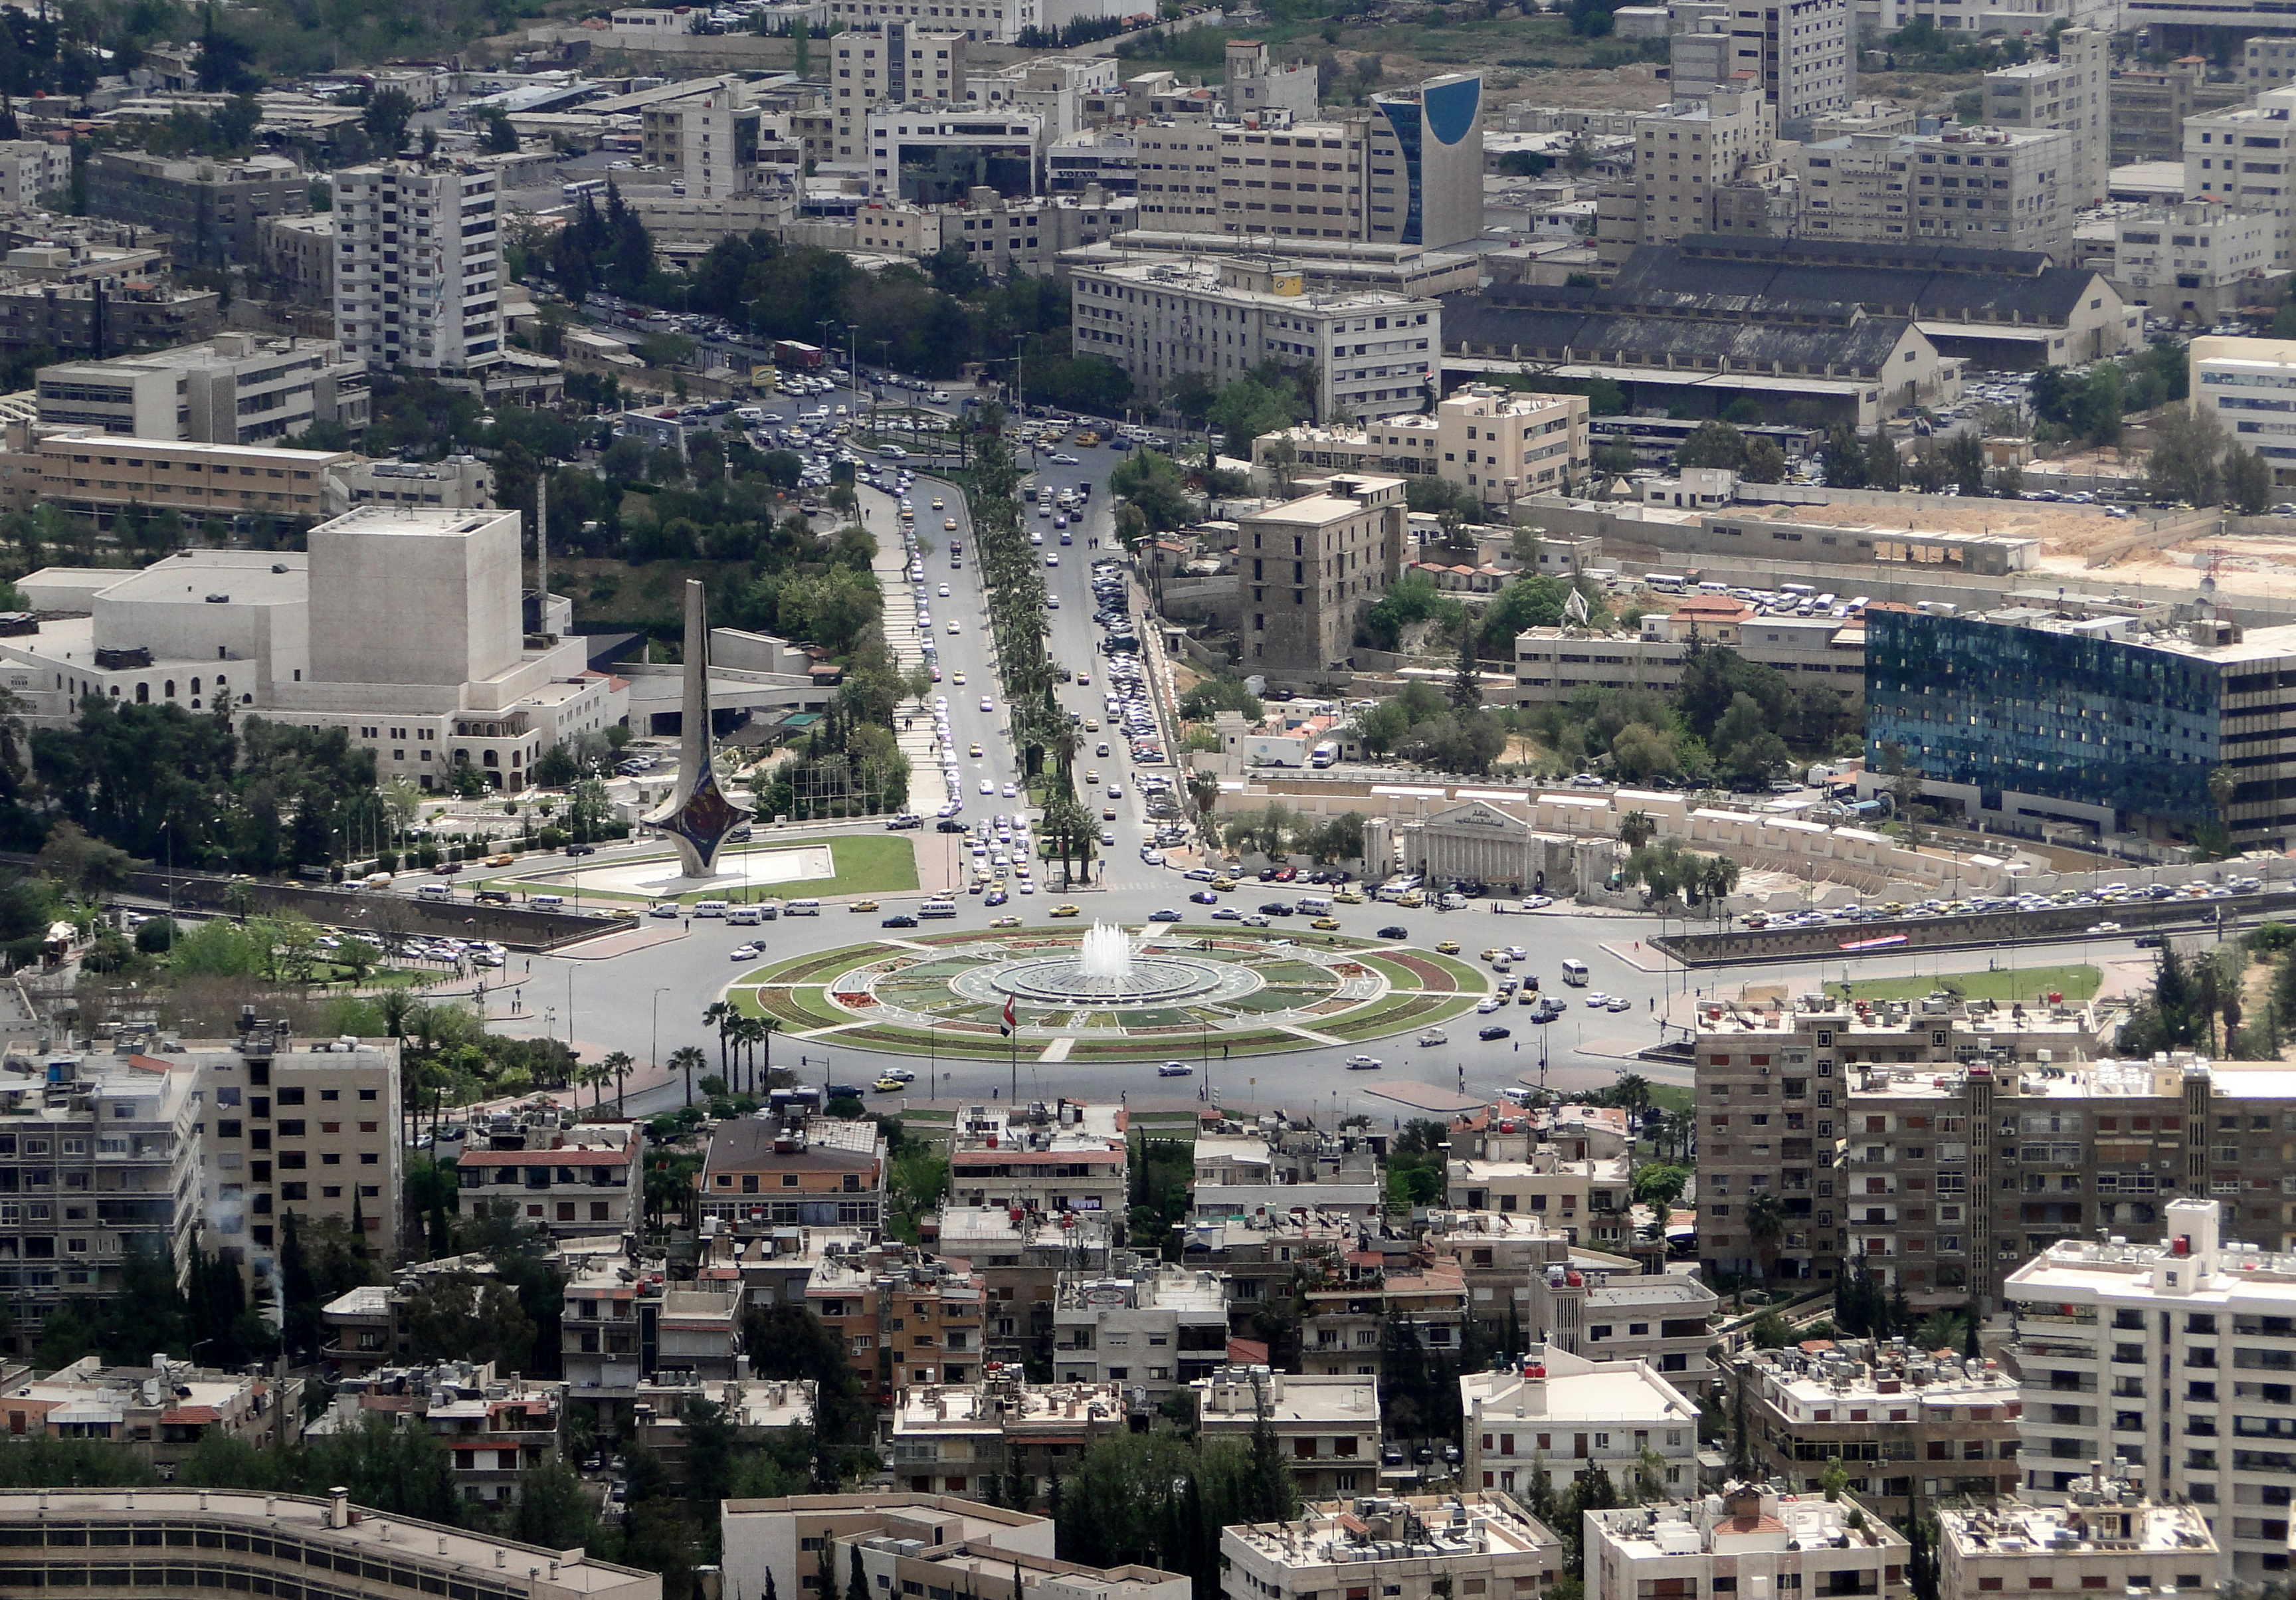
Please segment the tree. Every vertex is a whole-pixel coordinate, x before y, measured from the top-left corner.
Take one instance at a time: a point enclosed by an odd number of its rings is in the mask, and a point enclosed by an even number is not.
[[[1638,809],[1628,812],[1620,820],[1618,829],[1618,838],[1631,850],[1637,849],[1648,842],[1657,833],[1656,821],[1646,812]]]
[[[405,144],[406,128],[416,109],[410,96],[396,87],[386,87],[373,94],[362,113],[361,127],[379,153],[387,157],[396,155]]]
[[[1986,489],[1982,442],[1975,432],[1964,431],[1952,435],[1944,445],[1943,453],[1948,470],[1964,496],[1982,496]]]
[[[2220,463],[2226,442],[2225,431],[2213,413],[2180,406],[2166,407],[2153,421],[2154,445],[2148,466],[2148,490],[2154,497],[2182,501],[2199,508],[2213,507],[2220,498],[2223,482]]]
[[[1865,475],[1866,486],[1877,489],[1897,490],[1901,481],[1900,457],[1895,441],[1890,439],[1886,428],[1878,427],[1867,439]]]
[[[1757,437],[1747,445],[1742,476],[1747,482],[1774,484],[1783,482],[1788,465],[1783,451],[1775,442],[1766,437]]]
[[[1480,665],[1475,648],[1475,636],[1472,631],[1463,628],[1458,656],[1449,698],[1454,708],[1463,712],[1472,711],[1482,704],[1483,693],[1480,679]]]
[[[2225,451],[2222,468],[2225,493],[2243,515],[2261,515],[2270,505],[2274,480],[2270,466],[2258,453],[2232,443]]]
[[[1734,427],[1725,422],[1710,421],[1703,423],[1688,436],[1677,454],[1677,467],[1718,467],[1740,472],[1747,464],[1747,444],[1743,435]]]
[[[1193,523],[1198,513],[1194,504],[1187,496],[1179,470],[1168,456],[1153,451],[1135,451],[1116,467],[1111,478],[1111,490],[1140,512],[1147,533],[1160,533]]]
[[[688,1046],[678,1048],[672,1053],[668,1063],[672,1070],[684,1072],[685,1089],[685,1104],[693,1104],[694,1077],[697,1070],[706,1070],[706,1057],[699,1047]]]
[[[1784,1203],[1775,1193],[1766,1190],[1753,1196],[1746,1209],[1746,1218],[1750,1235],[1757,1254],[1762,1277],[1767,1282],[1775,1272],[1776,1254],[1785,1232],[1786,1216]]]
[[[1662,1227],[1673,1206],[1687,1189],[1692,1175],[1690,1169],[1678,1165],[1651,1162],[1636,1169],[1632,1181],[1635,1199],[1652,1208]]]
[[[1867,477],[1867,449],[1852,423],[1841,423],[1829,428],[1821,449],[1826,483],[1830,488],[1853,489],[1866,487]]]

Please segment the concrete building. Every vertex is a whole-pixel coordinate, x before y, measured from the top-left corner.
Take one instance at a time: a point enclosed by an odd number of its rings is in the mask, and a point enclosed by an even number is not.
[[[472,455],[454,455],[439,462],[353,461],[341,474],[350,505],[379,504],[459,509],[487,509],[494,504],[494,475],[491,467]]]
[[[38,209],[43,197],[69,185],[71,161],[70,146],[42,140],[0,141],[0,202],[17,209]]]
[[[2270,267],[2278,272],[2296,268],[2296,196],[2291,196],[2284,174],[2296,144],[2289,121],[2296,108],[2296,86],[2261,90],[2250,103],[2192,113],[2185,121],[2182,148],[2185,198],[2209,200],[2234,209],[2272,216],[2279,226]]]
[[[1962,1497],[2010,1499],[2017,1491],[2020,1400],[2017,1379],[2001,1372],[1997,1364],[1939,1357],[1893,1343],[1818,1342],[1818,1347],[1744,1352],[1734,1361],[1730,1380],[1743,1386],[1759,1465],[1774,1483],[1815,1494],[1835,1459],[1849,1477],[1849,1490],[1884,1517],[1903,1517],[1915,1506]]]
[[[1532,394],[1472,384],[1437,403],[1432,415],[1397,415],[1359,429],[1298,428],[1262,436],[1253,443],[1253,463],[1280,479],[1287,468],[1440,477],[1472,489],[1488,504],[1505,505],[1527,493],[1569,493],[1591,467],[1587,407],[1584,396]]]
[[[1301,1210],[1319,1215],[1374,1224],[1383,1211],[1385,1193],[1377,1157],[1369,1140],[1355,1135],[1331,1135],[1278,1124],[1238,1134],[1203,1134],[1194,1142],[1190,1215],[1192,1220],[1259,1219]]]
[[[874,1228],[882,1227],[886,1167],[884,1137],[873,1122],[848,1122],[808,1111],[793,1100],[772,1108],[775,1114],[724,1121],[714,1130],[701,1177],[702,1217],[715,1219],[720,1230],[753,1237],[793,1226]]]
[[[1851,0],[1779,0],[1751,6],[1679,4],[1670,8],[1670,81],[1678,95],[1692,100],[1737,86],[1756,94],[1771,108],[1770,127],[1788,139],[1808,139],[1817,119],[1844,114],[1855,102],[1857,29]]]
[[[370,418],[365,365],[343,359],[333,341],[268,338],[245,333],[222,333],[205,342],[135,356],[62,363],[41,368],[36,381],[41,423],[92,428],[144,439],[184,439],[250,446],[301,431],[315,421],[334,421],[357,431]]]
[[[1439,1358],[1455,1357],[1464,1349],[1470,1301],[1464,1268],[1456,1259],[1423,1255],[1391,1240],[1371,1241],[1359,1233],[1356,1250],[1343,1256],[1319,1259],[1300,1296],[1304,1305],[1300,1331],[1301,1367],[1306,1374],[1375,1378],[1384,1359],[1382,1353],[1391,1337],[1409,1340],[1423,1354]]]
[[[1365,146],[1370,178],[1365,238],[1374,242],[1443,246],[1476,239],[1483,227],[1480,188],[1483,166],[1480,73],[1459,73],[1431,78],[1415,88],[1373,96]],[[1399,182],[1385,186],[1376,180],[1391,173]]]
[[[850,1571],[848,1543],[913,1540],[924,1550],[955,1547],[978,1555],[994,1553],[1005,1563],[1005,1582],[1010,1585],[1011,1558],[1040,1563],[1052,1559],[1054,1529],[1053,1518],[999,1507],[960,1495],[868,1492],[767,1499],[728,1499],[721,1506],[720,1523],[726,1593],[760,1596],[769,1584],[779,1593],[833,1600],[821,1591],[822,1555],[826,1550],[839,1575]],[[999,1600],[1022,1600],[1006,1594]]]
[[[1400,577],[1405,530],[1404,486],[1398,478],[1332,479],[1304,488],[1302,497],[1254,513],[1240,524],[1238,548],[1243,598],[1243,660],[1252,667],[1316,674],[1345,659],[1354,642],[1356,619]]]
[[[924,205],[893,200],[871,200],[855,211],[852,245],[859,250],[924,258],[948,248],[964,252],[993,275],[1054,275],[1063,252],[1097,244],[1130,231],[1138,218],[1136,200],[1095,191],[1010,200],[986,187],[969,192],[958,204]]]
[[[1377,292],[1335,295],[1308,294],[1299,270],[1217,257],[1179,262],[1078,268],[1072,273],[1076,354],[1102,356],[1127,370],[1136,382],[1161,386],[1184,373],[1197,372],[1222,383],[1267,361],[1311,367],[1316,375],[1316,415],[1327,418],[1341,406],[1361,418],[1379,418],[1421,408],[1442,348],[1442,308],[1438,302]]]
[[[1681,1272],[1644,1270],[1643,1263],[1574,1249],[1564,1264],[1549,1265],[1532,1278],[1526,1328],[1546,1343],[1598,1362],[1642,1362],[1688,1395],[1701,1391],[1718,1375],[1710,1357],[1712,1320],[1720,1309],[1718,1297],[1700,1280]]]
[[[1051,1106],[1039,1102],[1026,1108],[981,1104],[966,1108],[951,1143],[950,1195],[959,1205],[1021,1210],[1024,1213],[1053,1217],[1070,1212],[1114,1218],[1125,1215],[1128,1162],[1124,1108],[1092,1105],[1062,1098]]]
[[[49,1583],[99,1592],[118,1585],[116,1547],[143,1536],[189,1548],[202,1538],[216,1541],[200,1559],[225,1588],[302,1584],[309,1568],[323,1563],[334,1572],[330,1588],[357,1600],[415,1600],[420,1596],[483,1590],[521,1600],[661,1600],[660,1576],[594,1560],[576,1550],[548,1549],[374,1511],[354,1512],[348,1500],[224,1489],[177,1489],[162,1485],[123,1489],[47,1489],[0,1491],[0,1527],[7,1530],[11,1554],[0,1560],[0,1583],[21,1588],[26,1574],[45,1571]]]
[[[506,1506],[518,1501],[521,1473],[560,1454],[564,1417],[565,1385],[496,1373],[493,1365],[453,1361],[410,1367],[388,1366],[342,1382],[328,1407],[305,1430],[308,1438],[335,1437],[359,1426],[370,1413],[393,1418],[400,1427],[423,1429],[439,1438],[447,1450],[457,1496],[479,1506]]]
[[[1223,99],[1229,113],[1240,119],[1267,120],[1275,113],[1286,113],[1298,121],[1316,119],[1320,104],[1317,67],[1306,60],[1277,64],[1265,42],[1231,37],[1226,45]]]
[[[2055,60],[2034,62],[1987,73],[1983,79],[1984,122],[1994,127],[2064,130],[2071,139],[2071,156],[2064,169],[2068,198],[2075,209],[2095,205],[2105,199],[2112,157],[2112,42],[2109,31],[2073,27],[2057,36]]]
[[[891,1416],[891,1456],[894,1481],[913,1493],[988,1497],[1018,1482],[1032,1503],[1052,1480],[1070,1477],[1094,1440],[1128,1430],[1132,1411],[1120,1385],[1037,1384],[1022,1381],[1018,1366],[996,1369],[982,1383],[902,1387],[895,1396]]]
[[[881,111],[906,104],[959,106],[966,77],[966,31],[898,18],[881,8],[877,25],[847,28],[827,49],[833,56],[832,92],[828,104],[835,148],[834,167],[868,170],[872,166],[870,117]],[[1035,0],[1013,0],[1016,4],[1033,4]]]
[[[2202,336],[2187,345],[2193,403],[2198,409],[2213,412],[2233,442],[2258,455],[2271,467],[2276,488],[2296,483],[2296,422],[2278,420],[2283,402],[2276,396],[2296,379],[2296,341],[2242,337]]]
[[[1052,1314],[1062,1272],[1078,1272],[1103,1276],[1109,1273],[1115,1217],[1075,1213],[1013,1215],[1011,1208],[948,1204],[941,1208],[937,1232],[928,1231],[925,1243],[947,1256],[970,1262],[985,1296],[983,1367],[1004,1365],[1019,1371],[1027,1355],[1051,1337]],[[752,1268],[748,1276],[759,1276],[763,1268]]]
[[[1138,169],[1137,188],[1143,225],[1159,229],[1199,234],[1219,233],[1219,169],[1223,129],[1210,116],[1178,116],[1144,123],[1135,127]]]
[[[1863,630],[1824,615],[1803,617],[1760,615],[1725,597],[1720,603],[1686,602],[1667,614],[1645,613],[1638,635],[1598,635],[1576,628],[1532,628],[1516,636],[1514,702],[1519,709],[1566,702],[1585,688],[1645,688],[1669,694],[1678,686],[1685,649],[1693,634],[1709,644],[1723,644],[1800,682],[1816,680],[1849,695],[1862,692],[1866,665]]]
[[[220,522],[240,527],[256,514],[307,525],[349,508],[347,477],[357,459],[350,453],[295,450],[274,446],[214,445],[119,437],[76,427],[45,432],[39,424],[9,423],[0,432],[0,499],[26,510],[41,502],[57,505],[106,528],[127,505],[172,512],[196,528]]]
[[[100,1440],[121,1445],[129,1455],[169,1474],[210,1437],[233,1440],[256,1449],[294,1448],[302,1436],[302,1380],[214,1371],[156,1352],[150,1366],[113,1367],[94,1354],[37,1378],[19,1368],[20,1380],[0,1390],[0,1415],[11,1438]]]
[[[2161,69],[2126,64],[2112,75],[2109,85],[2110,163],[2114,168],[2137,163],[2167,162],[2181,166],[2185,152],[2184,122],[2195,110],[2195,92],[2205,78],[2206,60],[2196,57],[2172,62]]]
[[[636,1233],[643,1225],[643,1134],[633,1123],[574,1122],[564,1119],[554,1105],[545,1111],[495,1113],[483,1130],[475,1128],[455,1161],[458,1181],[457,1212],[467,1220],[504,1207],[526,1227],[565,1238]]]
[[[94,214],[163,231],[169,236],[173,258],[181,267],[258,266],[264,259],[263,225],[265,218],[309,213],[309,177],[291,159],[261,153],[235,159],[169,159],[124,149],[96,152],[86,163],[87,209]]]
[[[13,353],[42,349],[58,355],[106,357],[124,349],[164,348],[212,338],[221,328],[220,295],[214,290],[179,289],[162,282],[133,281],[113,287],[103,281],[77,282],[21,282],[0,288],[0,349]]]
[[[2063,1506],[2032,1506],[2013,1499],[1988,1506],[1942,1508],[1939,1514],[1939,1590],[1941,1600],[1974,1600],[1981,1594],[2053,1588],[2075,1568],[2082,1588],[2128,1594],[2182,1588],[2185,1577],[2200,1577],[2217,1567],[2222,1555],[2210,1520],[2199,1506],[2154,1504],[2109,1474],[2100,1486],[2095,1478],[2077,1479]]]
[[[335,295],[337,247],[334,214],[331,211],[299,217],[266,218],[262,230],[265,267],[269,275],[292,303],[303,307],[332,309]]]
[[[2046,253],[2064,260],[2071,246],[2076,173],[2072,134],[2057,129],[2000,128],[1979,125],[1918,135],[1858,135],[1809,147],[1796,157],[1796,170],[1811,172],[1821,159],[1836,162],[1834,187],[1808,197],[1807,226],[1813,235],[1867,242],[1934,243]]]
[[[1039,114],[1029,110],[1012,110],[992,114],[954,107],[933,99],[871,108],[864,122],[872,193],[914,204],[939,206],[964,202],[983,188],[1007,200],[1028,200],[1041,193],[1039,155],[1047,133]]]
[[[1820,1495],[1782,1493],[1767,1485],[1739,1483],[1703,1500],[1587,1512],[1584,1579],[1588,1600],[1635,1600],[1638,1595],[1711,1593],[1717,1581],[1742,1583],[1745,1590],[1769,1593],[1851,1593],[1907,1600],[1908,1548],[1906,1538],[1850,1498],[1829,1500]]]
[[[1531,1595],[1554,1584],[1562,1570],[1560,1539],[1511,1496],[1469,1491],[1458,1497],[1363,1497],[1306,1506],[1295,1522],[1234,1525],[1221,1530],[1222,1600],[1243,1600],[1253,1594],[1347,1592],[1375,1569],[1381,1584],[1414,1600],[1446,1595]]]
[[[768,113],[740,77],[726,75],[679,85],[680,93],[652,101],[640,112],[643,160],[648,167],[661,168],[685,185],[687,198],[713,201],[750,192],[758,176],[759,147],[776,141],[767,127]]]
[[[2280,672],[2296,669],[2296,627],[2243,629],[2213,617],[2178,617],[2169,608],[2019,606],[1948,618],[1876,607],[1867,611],[1867,743],[1877,770],[1884,750],[1899,749],[1924,786],[1973,821],[1991,816],[2026,830],[2046,821],[2161,838],[2185,838],[2218,816],[2205,780],[2226,764],[2240,777],[2225,821],[2237,847],[2276,846],[2291,838],[2296,815],[2280,801],[2284,769],[2296,756],[2277,754],[2271,688]],[[2194,387],[2199,405],[2235,398],[2243,374],[2211,365],[2213,352],[2196,349],[2192,357],[2216,383]],[[2234,413],[2234,430],[2259,429],[2259,454],[2276,423],[2252,423]],[[2078,695],[2085,726],[2070,726],[2060,706]],[[2079,739],[2099,725],[2111,732]]]
[[[1682,101],[1636,120],[1630,229],[1611,229],[1601,244],[1606,265],[1614,270],[1636,244],[1675,243],[1688,236],[1719,234],[1724,218],[1718,208],[1725,186],[1762,172],[1774,159],[1778,131],[1777,107],[1772,100],[1750,89],[1718,89],[1705,99]]]
[[[1529,1215],[1561,1231],[1571,1243],[1586,1239],[1606,1244],[1624,1243],[1630,1197],[1629,1162],[1625,1155],[1571,1159],[1554,1144],[1545,1143],[1526,1120],[1511,1134],[1491,1132],[1474,1154],[1455,1151],[1446,1163],[1446,1204],[1470,1210]]]
[[[1289,1375],[1260,1366],[1227,1366],[1192,1383],[1199,1435],[1208,1440],[1226,1437],[1247,1442],[1263,1421],[1275,1436],[1304,1498],[1312,1500],[1376,1489],[1380,1468],[1382,1425],[1376,1381],[1352,1375]]]
[[[2243,1374],[2277,1371],[2296,1308],[2296,1260],[2224,1241],[2221,1202],[2192,1195],[2168,1202],[2165,1244],[2063,1240],[2017,1270],[2004,1285],[2017,1337],[2010,1353],[2024,1374],[2021,1496],[2046,1506],[2075,1501],[2101,1461],[2133,1489],[2153,1500],[2195,1506],[2209,1519],[2218,1550],[2193,1549],[2161,1576],[2161,1587],[2203,1588],[2232,1581],[2264,1582],[2288,1570],[2289,1545],[2278,1453],[2255,1446],[2291,1425],[2283,1388]]]
[[[1658,1456],[1656,1493],[1683,1495],[1696,1488],[1696,1407],[1644,1362],[1596,1362],[1536,1343],[1513,1371],[1466,1374],[1459,1377],[1464,1440],[1464,1484],[1511,1494],[1529,1486],[1532,1473],[1543,1473],[1557,1492],[1566,1492],[1574,1477],[1600,1467],[1615,1484],[1632,1483],[1644,1471],[1644,1452]]]
[[[1056,1382],[1097,1385],[1115,1383],[1129,1393],[1144,1394],[1147,1409],[1224,1364],[1229,1334],[1223,1284],[1215,1274],[1148,1260],[1119,1251],[1109,1277],[1063,1275],[1054,1309],[1054,1369]]]
[[[2284,281],[2271,267],[2281,224],[2267,213],[2236,210],[2206,200],[2117,215],[2111,223],[2114,235],[2112,278],[2131,304],[2145,308],[2151,316],[2179,323],[2213,325],[2222,313],[2277,292]]]
[[[345,355],[377,368],[398,367],[447,379],[478,379],[504,360],[497,219],[498,173],[482,165],[393,160],[375,163],[335,173],[333,206],[338,240],[335,331]]]
[[[2296,42],[2276,35],[2259,35],[2244,40],[2243,46],[2243,64],[2234,70],[2248,96],[2296,81]]]
[[[1105,127],[1091,127],[1054,140],[1046,153],[1046,189],[1054,194],[1081,194],[1093,188],[1111,196],[1137,197],[1138,186],[1138,145],[1133,131]]]

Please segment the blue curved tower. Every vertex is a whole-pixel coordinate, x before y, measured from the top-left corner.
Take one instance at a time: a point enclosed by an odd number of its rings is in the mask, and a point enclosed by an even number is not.
[[[1474,238],[1481,228],[1483,145],[1480,119],[1482,80],[1480,74],[1455,74],[1431,79],[1414,90],[1374,97],[1367,235],[1373,242],[1439,247]],[[1379,180],[1390,173],[1397,181],[1390,188]]]

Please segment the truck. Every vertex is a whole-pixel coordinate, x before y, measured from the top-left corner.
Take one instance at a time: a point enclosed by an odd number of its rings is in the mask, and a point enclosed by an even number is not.
[[[793,341],[777,341],[774,348],[776,365],[808,371],[817,371],[825,365],[826,352],[820,347]]]

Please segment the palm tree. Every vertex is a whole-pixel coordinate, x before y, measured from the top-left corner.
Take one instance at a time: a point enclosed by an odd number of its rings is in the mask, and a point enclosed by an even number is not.
[[[1612,1097],[1616,1104],[1627,1112],[1630,1124],[1645,1113],[1650,1103],[1650,1085],[1647,1079],[1637,1074],[1629,1072],[1621,1075],[1612,1088]]]
[[[1763,1281],[1766,1284],[1774,1274],[1776,1251],[1785,1232],[1786,1215],[1784,1202],[1775,1194],[1766,1191],[1755,1195],[1748,1206],[1746,1214],[1750,1233],[1760,1266]]]
[[[626,1052],[617,1051],[609,1054],[602,1063],[614,1081],[617,1090],[618,1113],[622,1111],[624,1104],[624,1081],[635,1064],[633,1058]]]
[[[594,1110],[602,1104],[603,1087],[614,1076],[606,1063],[583,1063],[575,1069],[574,1079],[578,1090],[581,1087],[592,1087]]]
[[[714,1027],[718,1031],[720,1054],[720,1077],[726,1076],[729,1071],[727,1063],[728,1033],[730,1022],[741,1013],[730,1002],[720,1000],[705,1009],[701,1019],[707,1026]],[[732,1080],[728,1078],[729,1088]]]
[[[760,1092],[758,1085],[768,1082],[772,1070],[770,1059],[770,1038],[783,1024],[778,1018],[769,1015],[755,1019],[756,1026],[752,1043],[765,1047],[764,1075],[761,1079],[753,1069],[752,1079],[752,1093]]]
[[[690,1046],[675,1049],[668,1063],[675,1071],[683,1070],[685,1082],[685,1105],[692,1106],[693,1099],[694,1073],[697,1069],[706,1070],[706,1055],[697,1047]]]
[[[1618,838],[1631,850],[1639,849],[1655,835],[1657,829],[1654,820],[1647,812],[1637,809],[1628,813],[1621,818],[1618,829]]]
[[[734,1077],[729,1087],[738,1093],[744,1087],[742,1072],[743,1053],[750,1052],[750,1071],[749,1076],[750,1086],[754,1088],[754,1043],[758,1029],[758,1019],[744,1014],[737,1014],[727,1025],[734,1051]]]

